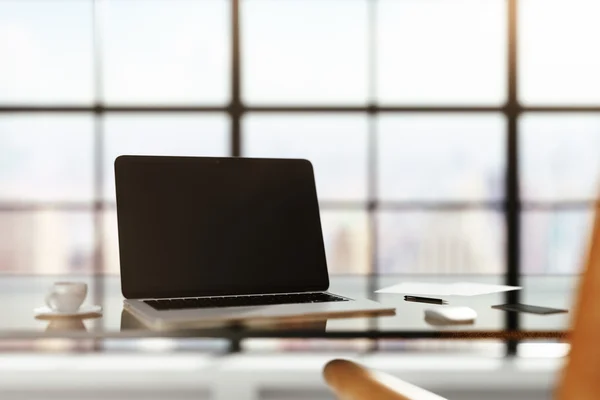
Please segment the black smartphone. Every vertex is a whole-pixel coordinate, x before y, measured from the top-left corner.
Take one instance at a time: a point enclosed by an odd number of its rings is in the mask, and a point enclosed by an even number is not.
[[[506,311],[517,312],[531,313],[541,315],[545,315],[561,313],[567,313],[569,310],[544,307],[536,306],[521,304],[503,304],[501,305],[496,305],[492,306],[492,308]]]

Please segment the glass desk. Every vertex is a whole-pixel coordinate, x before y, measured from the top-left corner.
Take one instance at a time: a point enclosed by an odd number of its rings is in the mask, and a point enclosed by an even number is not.
[[[473,325],[435,326],[424,321],[424,309],[438,306],[404,301],[402,295],[376,294],[372,291],[403,281],[455,282],[464,281],[499,284],[503,283],[503,276],[387,276],[379,277],[349,276],[331,276],[331,292],[350,297],[366,297],[396,307],[396,315],[366,318],[333,319],[291,324],[274,322],[269,324],[249,327],[237,325],[226,325],[220,328],[152,331],[123,309],[119,276],[0,276],[0,339],[34,339],[55,338],[78,339],[129,338],[217,338],[234,341],[250,338],[384,339],[549,339],[558,340],[566,338],[572,311],[572,302],[578,278],[574,276],[528,276],[522,278],[521,303],[569,309],[569,313],[544,316],[528,314],[519,314],[519,330],[506,331],[506,312],[490,308],[506,302],[504,293],[470,297],[444,297],[452,305],[466,305],[476,310],[478,317]],[[84,304],[100,304],[104,310],[101,318],[55,324],[50,321],[34,319],[33,308],[43,305],[45,294],[54,281],[72,280],[87,282],[89,286],[88,298]]]

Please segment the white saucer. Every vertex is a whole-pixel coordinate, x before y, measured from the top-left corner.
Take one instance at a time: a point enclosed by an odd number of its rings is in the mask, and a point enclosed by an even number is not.
[[[72,318],[76,317],[81,318],[94,318],[98,317],[102,315],[102,307],[98,305],[85,305],[80,307],[77,311],[71,312],[61,312],[53,310],[46,306],[38,307],[33,310],[36,318],[42,319],[61,318]]]

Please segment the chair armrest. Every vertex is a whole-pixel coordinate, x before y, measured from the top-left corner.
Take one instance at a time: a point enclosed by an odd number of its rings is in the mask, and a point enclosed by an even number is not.
[[[371,371],[353,362],[346,360],[336,359],[328,363],[324,368],[324,379],[340,400],[445,400],[445,399],[424,389],[387,374],[381,372]]]

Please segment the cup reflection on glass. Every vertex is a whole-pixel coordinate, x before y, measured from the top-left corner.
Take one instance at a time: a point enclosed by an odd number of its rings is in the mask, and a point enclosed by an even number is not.
[[[55,331],[53,332],[62,331],[60,332],[69,331],[87,331],[86,327],[81,318],[58,318],[50,321],[47,327],[46,326],[46,331]]]

